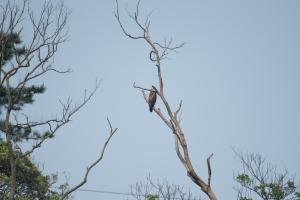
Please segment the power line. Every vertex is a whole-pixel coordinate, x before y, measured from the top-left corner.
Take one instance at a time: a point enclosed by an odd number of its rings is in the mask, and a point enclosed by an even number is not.
[[[146,197],[149,195],[145,194],[135,194],[123,192],[110,191],[104,190],[87,189],[79,189],[81,188],[78,189],[75,191],[84,192],[98,193],[107,194],[119,195],[126,196],[131,196],[136,197],[136,196],[148,198]],[[190,199],[178,197],[173,197],[170,199],[183,200],[192,200],[189,198]],[[162,196],[157,196],[159,200],[160,199],[164,199],[164,197]],[[61,188],[58,187],[53,187],[53,186],[50,188],[59,189]]]
[[[101,193],[108,194],[121,195],[125,196],[123,195],[130,196],[135,196],[134,194],[122,192],[108,191],[102,190],[86,189],[78,189],[75,191],[86,192]],[[50,187],[56,189],[61,189],[58,187]],[[137,195],[140,196],[146,196],[144,195]]]

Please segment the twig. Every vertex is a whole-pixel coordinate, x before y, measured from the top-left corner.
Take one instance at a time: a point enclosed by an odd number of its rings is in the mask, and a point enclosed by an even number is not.
[[[144,91],[153,91],[153,90],[141,87],[136,85],[135,81],[133,84],[134,89],[135,88],[136,88],[140,89]]]
[[[211,169],[210,160],[213,155],[213,152],[207,159],[208,174],[208,187],[212,186],[210,185],[211,181]]]
[[[44,122],[29,124],[30,123],[26,124],[30,127],[32,127],[39,126],[47,124],[49,128],[49,133],[45,135],[31,147],[31,149],[27,151],[19,157],[21,158],[25,157],[31,154],[35,149],[40,148],[43,143],[48,139],[54,136],[55,134],[59,129],[70,121],[72,116],[76,113],[85,105],[89,102],[94,95],[99,86],[96,82],[96,85],[94,89],[87,97],[85,95],[84,99],[81,104],[78,105],[71,109],[71,103],[70,99],[68,100],[66,104],[61,103],[63,108],[62,109],[61,117],[60,119],[56,119],[48,120]],[[54,122],[56,124],[51,124]]]

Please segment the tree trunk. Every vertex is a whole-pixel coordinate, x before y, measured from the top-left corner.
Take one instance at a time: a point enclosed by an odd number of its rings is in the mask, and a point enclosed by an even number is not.
[[[9,200],[14,200],[14,198],[16,191],[16,165],[15,160],[13,147],[12,142],[12,134],[9,125],[11,109],[12,99],[11,101],[10,90],[9,93],[9,98],[8,96],[9,101],[9,105],[7,109],[6,117],[5,122],[5,129],[6,139],[8,150],[8,154],[10,165],[11,170],[10,179],[10,187]],[[9,87],[9,84],[8,85]]]
[[[14,198],[16,191],[16,166],[14,154],[12,144],[9,138],[10,136],[7,137],[8,153],[10,164],[11,169],[10,182],[10,189],[9,200],[14,200]]]

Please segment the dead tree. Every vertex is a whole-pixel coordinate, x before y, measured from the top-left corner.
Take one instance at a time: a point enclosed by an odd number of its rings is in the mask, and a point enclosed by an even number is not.
[[[174,46],[172,39],[163,41],[165,43],[160,43],[154,40],[153,39],[150,34],[150,14],[147,18],[143,23],[140,17],[140,0],[138,2],[136,6],[136,10],[132,13],[128,12],[129,17],[133,20],[141,32],[140,34],[133,34],[127,31],[124,26],[120,18],[118,1],[116,0],[116,7],[115,16],[119,25],[120,25],[121,29],[126,36],[134,40],[143,40],[146,44],[151,49],[149,55],[149,59],[154,62],[157,71],[158,85],[158,89],[154,86],[151,88],[147,88],[138,86],[134,83],[133,87],[141,90],[145,100],[147,103],[146,91],[155,91],[157,95],[163,103],[164,107],[167,112],[163,113],[161,109],[154,107],[154,111],[159,117],[169,128],[174,136],[175,148],[178,157],[181,162],[186,170],[187,174],[194,183],[199,186],[202,191],[208,196],[210,200],[215,200],[217,199],[211,187],[211,169],[210,160],[213,155],[212,153],[207,159],[208,177],[206,183],[203,178],[199,177],[194,168],[190,159],[187,143],[185,138],[184,133],[180,125],[180,118],[178,115],[181,110],[182,106],[182,102],[180,102],[178,107],[174,112],[171,108],[169,104],[167,99],[164,94],[164,86],[162,74],[161,72],[162,68],[161,62],[170,52],[175,51],[180,48],[184,46],[184,43]]]
[[[1,2],[0,27],[0,109],[1,116],[0,121],[0,136],[4,138],[7,145],[10,169],[9,200],[15,199],[17,186],[16,173],[16,162],[24,157],[28,157],[47,140],[53,137],[61,127],[68,123],[71,119],[93,96],[99,85],[97,82],[93,91],[89,93],[85,92],[83,100],[78,104],[74,105],[70,99],[65,103],[61,102],[62,109],[59,117],[54,118],[41,121],[34,121],[27,115],[20,112],[25,104],[32,104],[34,94],[42,93],[45,89],[44,85],[37,86],[33,85],[32,81],[42,77],[51,72],[62,74],[70,72],[70,69],[61,70],[53,66],[54,58],[61,44],[67,41],[68,31],[66,25],[69,14],[62,2],[57,5],[53,5],[50,1],[46,1],[43,5],[40,12],[37,16],[31,9],[30,0],[24,0],[13,3],[9,0]],[[88,175],[91,169],[101,161],[107,145],[111,138],[117,130],[112,128],[110,121],[107,118],[110,129],[110,134],[105,143],[98,159],[88,167],[82,181],[76,186],[68,190],[62,195],[61,200],[67,197],[73,192],[86,183]],[[21,142],[25,142],[32,144],[31,148],[21,152],[20,156],[14,154],[14,150]],[[24,43],[20,36],[26,28],[30,28],[26,34],[31,33],[30,38],[25,38]]]

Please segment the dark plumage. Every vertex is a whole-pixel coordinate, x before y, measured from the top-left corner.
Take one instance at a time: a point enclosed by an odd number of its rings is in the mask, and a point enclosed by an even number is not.
[[[149,94],[148,101],[150,113],[151,112],[153,111],[153,108],[156,102],[157,94],[156,96],[156,91],[151,90]]]

